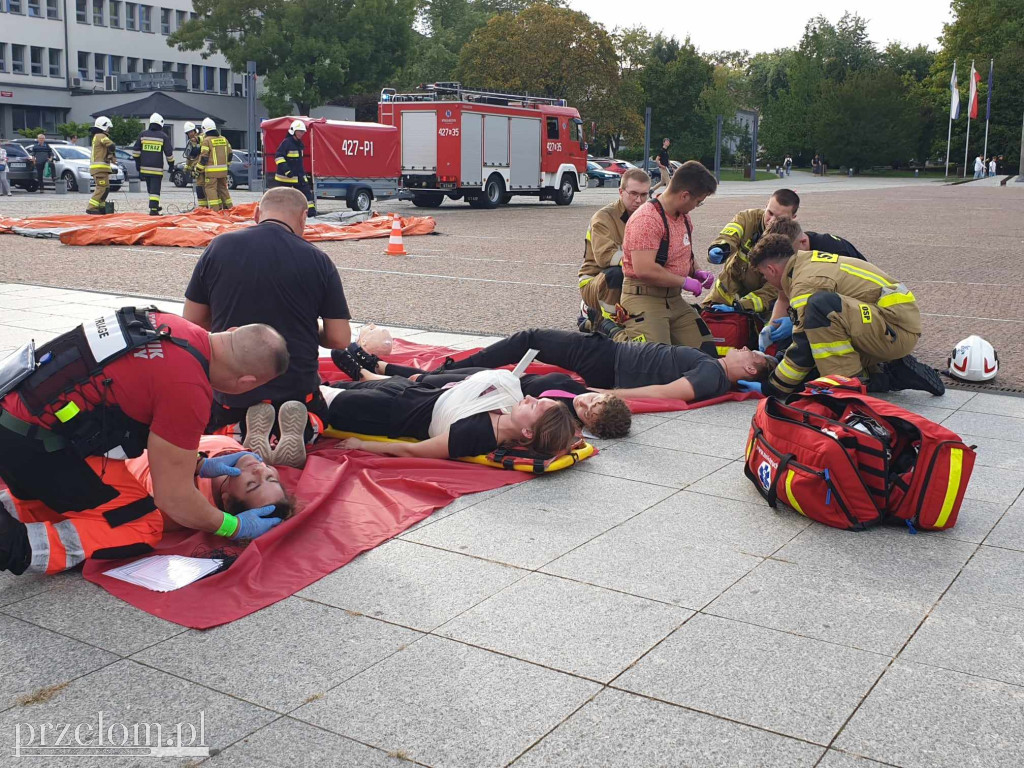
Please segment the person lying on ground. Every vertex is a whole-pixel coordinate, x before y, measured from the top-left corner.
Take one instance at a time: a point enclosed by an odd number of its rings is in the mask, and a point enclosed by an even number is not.
[[[518,378],[524,395],[540,398],[549,398],[561,402],[567,406],[579,425],[598,438],[615,439],[623,437],[628,434],[631,424],[631,413],[625,402],[614,394],[593,392],[568,374],[555,372],[547,374],[526,374]],[[473,374],[489,369],[483,368],[467,368],[439,373],[429,373],[415,368],[393,364],[387,364],[388,375],[382,375],[362,370],[362,381],[385,380],[391,376],[402,376],[438,388],[444,388],[463,381]]]
[[[341,441],[341,447],[394,456],[429,458],[456,458],[485,455],[501,447],[522,447],[544,456],[554,457],[567,453],[577,440],[576,425],[567,407],[553,399],[523,396],[518,380],[507,370],[477,373],[449,388],[441,389],[400,377],[391,377],[381,381],[341,382],[320,386],[328,405],[328,424],[334,430],[393,438],[411,438],[421,442],[385,443],[352,438]]]
[[[690,347],[654,343],[640,344],[614,342],[600,335],[550,329],[532,329],[518,332],[463,359],[456,361],[450,358],[434,372],[440,373],[469,368],[495,368],[518,363],[530,348],[538,350],[537,361],[572,371],[580,376],[589,389],[610,392],[621,398],[645,398],[699,401],[723,395],[739,380],[765,381],[777,362],[763,353],[744,348],[731,350],[724,358],[716,358]],[[382,374],[400,373],[404,367],[368,358],[364,367]]]

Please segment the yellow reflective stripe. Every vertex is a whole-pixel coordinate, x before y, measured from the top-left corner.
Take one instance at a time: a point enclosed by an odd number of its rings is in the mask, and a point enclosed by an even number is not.
[[[893,283],[878,275],[861,268],[847,264],[840,264],[840,270],[851,275],[874,283],[882,287],[896,287],[897,283]]]
[[[743,227],[737,222],[730,222],[721,230],[720,235],[722,237],[734,237],[741,238],[744,233]]]
[[[586,233],[585,239],[587,242],[591,242],[592,238],[591,230],[588,226]]]
[[[283,157],[276,157],[275,160],[276,164],[286,163],[287,162],[285,158]]]
[[[734,347],[728,346],[716,346],[716,350],[719,357],[723,357],[730,351],[734,349]]]
[[[296,151],[294,152],[288,152],[287,155],[288,158],[296,158],[300,157],[300,153]]]
[[[946,524],[952,512],[958,494],[962,475],[963,449],[955,448],[950,450],[950,466],[945,497],[939,514],[933,526],[940,529]]]
[[[140,174],[145,175],[163,176],[163,170],[149,169],[144,168],[140,170]]]
[[[94,170],[98,169],[107,171],[108,173],[111,169],[109,163],[94,163],[90,164],[90,170]]]
[[[795,296],[790,299],[790,308],[799,308],[805,306],[808,300],[812,294],[810,293]]]
[[[55,415],[61,423],[66,423],[79,414],[81,410],[77,404],[73,402],[70,402],[61,408],[55,411]]]
[[[878,307],[887,307],[899,304],[912,303],[916,303],[916,298],[910,290],[905,293],[893,293],[880,297],[877,302]]]
[[[742,300],[750,301],[753,306],[753,310],[758,313],[764,312],[765,306],[764,301],[756,294],[752,292],[744,296]]]
[[[734,296],[724,288],[719,278],[716,278],[714,285],[714,289],[725,299],[725,303],[732,303],[734,300]]]
[[[806,516],[796,499],[792,491],[792,482],[794,475],[793,470],[788,470],[785,483],[785,491],[790,506],[796,511],[802,515]]]
[[[813,358],[818,359],[854,353],[854,349],[849,339],[839,341],[815,344],[810,345]]]
[[[275,174],[275,179],[278,183],[295,184],[299,183],[297,178],[291,177],[286,177],[279,175]]]
[[[753,449],[754,443],[754,439],[752,435],[748,440],[746,448],[746,459],[749,460],[750,455]]]
[[[834,379],[826,377],[819,377],[816,381],[821,381],[837,386],[842,386],[842,382],[840,382]]]
[[[776,374],[788,381],[799,384],[806,378],[806,372],[795,368],[785,357],[776,368]]]
[[[206,172],[211,172],[226,171],[228,167],[227,165],[221,166],[215,166],[209,165],[204,167]]]
[[[595,278],[592,276],[585,276],[579,278],[578,287],[582,288],[591,282]]]

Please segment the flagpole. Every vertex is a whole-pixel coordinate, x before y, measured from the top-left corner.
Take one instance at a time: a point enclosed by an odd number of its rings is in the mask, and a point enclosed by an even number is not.
[[[951,104],[949,114],[949,125],[947,139],[947,151],[945,167],[945,177],[948,178],[951,140],[951,130],[953,118],[953,114],[952,101]],[[952,98],[952,83],[955,83],[956,79],[956,62],[954,59],[953,72],[951,80],[951,100]]]
[[[964,178],[967,179],[967,167],[969,151],[969,143],[971,112],[971,99],[969,95],[968,104],[968,108],[967,129],[965,145],[965,163]],[[973,84],[974,60],[972,60],[971,73],[969,76],[970,84]]]
[[[983,154],[983,160],[986,164],[986,176],[988,171],[987,141],[988,139],[991,102],[991,96],[993,76],[994,59],[990,59],[990,70],[988,84],[985,136]]]

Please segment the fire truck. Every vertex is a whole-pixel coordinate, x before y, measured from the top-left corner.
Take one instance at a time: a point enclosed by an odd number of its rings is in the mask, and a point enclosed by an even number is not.
[[[425,85],[417,93],[399,94],[393,89],[383,89],[378,111],[378,123],[397,127],[400,135],[401,157],[401,185],[418,207],[438,207],[446,196],[453,200],[465,199],[473,208],[494,208],[516,195],[533,196],[568,206],[577,191],[586,187],[587,148],[578,111],[559,99],[466,89],[455,81]]]

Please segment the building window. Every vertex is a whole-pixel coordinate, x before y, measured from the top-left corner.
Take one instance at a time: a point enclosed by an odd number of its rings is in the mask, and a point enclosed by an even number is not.
[[[154,60],[143,59],[143,73],[152,73],[154,65]]]
[[[160,18],[161,34],[168,35],[171,33],[171,9],[161,8],[160,11]]]
[[[123,57],[110,55],[109,60],[109,74],[114,75],[121,74]]]
[[[61,69],[61,58],[62,50],[50,48],[49,51],[49,75],[52,77],[61,77],[62,74]]]
[[[93,0],[93,24],[95,25],[104,26],[104,4],[103,0]]]
[[[89,79],[89,64],[90,54],[87,52],[78,51],[78,75],[81,80],[85,81]]]
[[[162,63],[162,72],[167,73],[173,72],[174,62],[164,61]]]
[[[229,80],[230,70],[226,68],[220,68],[219,73],[219,90],[223,93],[227,93],[229,89]]]
[[[93,57],[94,69],[94,80],[101,82],[103,81],[105,73],[106,56],[100,53],[95,53]]]
[[[56,123],[64,119],[63,110],[31,107],[11,107],[13,130],[23,129],[36,129],[41,128],[44,133],[56,133]]]
[[[8,12],[13,13],[22,14],[24,13],[22,4],[22,0],[7,0],[7,8]]]
[[[21,44],[12,44],[12,74],[25,74],[25,46]]]
[[[6,54],[7,44],[0,41],[0,73],[7,73],[7,63]]]
[[[184,81],[187,77],[187,65],[183,63],[179,63],[176,65],[177,77]]]
[[[40,47],[32,46],[30,50],[31,74],[34,75],[43,75],[43,54],[44,48]]]
[[[135,57],[127,57],[127,73],[137,73],[139,70],[139,58]]]
[[[216,89],[215,78],[216,68],[208,66],[204,66],[204,78],[203,89],[206,91],[213,91]]]
[[[110,0],[108,9],[109,21],[109,26],[113,28],[121,28],[121,4],[120,0]]]
[[[76,18],[78,23],[87,24],[88,22],[88,4],[87,0],[76,0]]]
[[[46,0],[46,13],[48,19],[58,20],[60,17],[59,5],[57,0]]]
[[[201,78],[202,66],[198,65],[192,65],[191,90],[196,91],[201,90]]]
[[[152,33],[152,6],[144,5],[140,5],[140,28],[142,32]]]
[[[178,9],[175,13],[175,30],[180,29],[184,24],[186,20],[187,16],[186,12]]]
[[[41,5],[40,0],[28,0],[27,7],[28,5],[28,15],[32,17],[42,17]]]
[[[137,4],[129,2],[125,4],[125,29],[132,30],[137,30]]]

